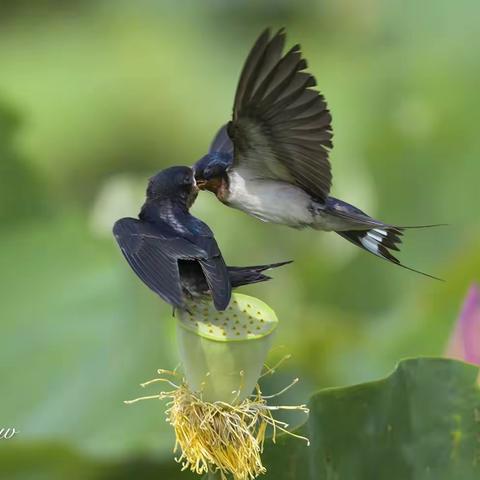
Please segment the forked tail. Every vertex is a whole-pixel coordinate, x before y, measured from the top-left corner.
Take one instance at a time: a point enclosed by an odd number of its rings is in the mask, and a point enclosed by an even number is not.
[[[357,246],[379,257],[389,261],[406,269],[437,280],[443,280],[432,275],[417,270],[402,264],[392,253],[392,251],[399,251],[404,231],[408,229],[416,229],[443,226],[446,224],[421,225],[417,226],[395,226],[378,221],[372,218],[356,207],[343,201],[330,196],[326,201],[325,212],[330,215],[341,221],[341,228],[335,228],[336,233]]]
[[[438,225],[427,225],[402,227],[385,225],[381,226],[377,226],[366,230],[337,231],[338,234],[347,240],[365,250],[379,257],[389,261],[406,269],[437,280],[443,281],[442,279],[421,271],[412,268],[403,264],[393,255],[391,251],[399,251],[403,234],[406,229],[425,228],[441,226],[439,223]]]
[[[270,276],[263,274],[264,271],[291,263],[293,261],[284,261],[284,262],[262,265],[242,267],[229,266],[227,267],[230,277],[232,287],[238,287],[244,285],[266,281],[271,279]]]

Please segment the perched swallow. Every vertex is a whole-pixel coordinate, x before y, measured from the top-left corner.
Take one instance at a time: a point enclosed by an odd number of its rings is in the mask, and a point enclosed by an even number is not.
[[[417,271],[405,266],[392,254],[390,250],[398,250],[405,229],[423,227],[400,227],[375,220],[359,209],[341,200],[329,196],[332,178],[329,154],[332,144],[331,116],[323,96],[311,87],[316,87],[315,78],[305,70],[308,64],[302,57],[299,44],[294,46],[284,54],[285,32],[281,30],[271,37],[268,29],[260,35],[249,54],[242,71],[235,95],[232,120],[222,127],[215,137],[208,153],[193,166],[198,187],[213,192],[222,203],[245,212],[263,221],[286,225],[295,228],[310,227],[317,230],[334,231],[347,240],[373,254],[410,270]]]
[[[207,225],[188,212],[197,195],[198,191],[191,167],[172,167],[162,171],[150,179],[146,195],[146,200],[141,209],[138,219],[124,218],[117,221],[113,228],[113,232],[124,256],[136,274],[147,286],[175,308],[186,309],[186,300],[211,296],[217,310],[224,310],[230,302],[232,287],[255,283],[271,279],[263,271],[283,265],[289,262],[247,267],[230,267],[226,266],[213,234]]]

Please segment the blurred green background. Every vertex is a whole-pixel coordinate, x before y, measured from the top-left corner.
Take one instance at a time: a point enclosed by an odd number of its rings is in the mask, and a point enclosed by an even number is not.
[[[19,467],[33,457],[60,468],[72,468],[68,478],[87,478],[92,465],[116,465],[109,478],[129,478],[118,464],[133,465],[138,457],[179,470],[171,458],[172,436],[164,421],[163,406],[153,401],[126,407],[121,401],[142,394],[137,384],[154,376],[157,368],[174,368],[178,363],[171,309],[140,283],[123,259],[110,232],[117,217],[137,215],[148,176],[171,164],[191,164],[204,154],[217,128],[229,118],[238,75],[251,43],[266,26],[287,28],[289,45],[299,42],[332,112],[335,146],[331,155],[334,177],[333,193],[387,222],[401,224],[450,223],[449,227],[408,232],[402,258],[405,263],[446,279],[442,284],[388,264],[352,246],[336,235],[268,225],[221,205],[211,194],[201,194],[192,212],[211,225],[228,264],[241,265],[294,259],[296,263],[274,272],[274,281],[241,291],[261,297],[277,311],[281,322],[272,361],[289,352],[294,356],[264,388],[272,392],[299,375],[302,383],[283,400],[300,403],[316,388],[360,382],[386,375],[401,357],[442,354],[463,295],[480,270],[479,180],[480,176],[480,70],[479,3],[472,0],[324,1],[101,1],[0,1],[0,427],[14,426],[19,432],[11,441],[0,441],[0,469],[10,472],[8,478],[38,478]]]

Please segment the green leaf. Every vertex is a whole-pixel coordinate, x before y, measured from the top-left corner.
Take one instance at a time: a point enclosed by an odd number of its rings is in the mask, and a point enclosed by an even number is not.
[[[353,480],[387,479],[392,480],[454,479],[471,480],[480,478],[480,393],[477,383],[478,368],[452,360],[424,358],[402,361],[393,374],[382,380],[350,387],[325,389],[313,396],[310,402],[311,412],[307,423],[295,432],[310,437],[310,448],[295,438],[284,436],[280,437],[276,446],[268,447],[264,459],[269,473],[263,478],[274,479]]]

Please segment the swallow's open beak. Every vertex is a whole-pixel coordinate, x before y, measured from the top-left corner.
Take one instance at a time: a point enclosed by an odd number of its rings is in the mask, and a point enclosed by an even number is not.
[[[196,185],[200,190],[204,190],[206,188],[208,181],[202,178],[198,178],[197,176],[193,177],[195,178]]]
[[[196,187],[200,190],[207,190],[212,192],[216,194],[219,187],[221,186],[222,180],[220,177],[215,177],[207,179],[200,176],[194,169],[194,178],[196,183]]]
[[[204,190],[206,187],[208,183],[206,180],[196,180],[197,187],[201,190]]]
[[[206,180],[197,176],[197,173],[195,167],[192,167],[195,184],[197,188],[201,190],[205,189],[207,182]]]

